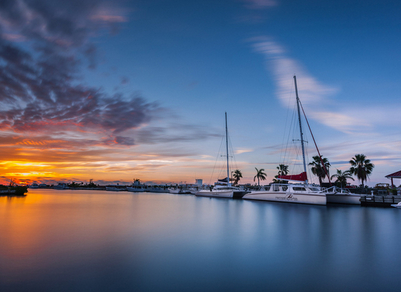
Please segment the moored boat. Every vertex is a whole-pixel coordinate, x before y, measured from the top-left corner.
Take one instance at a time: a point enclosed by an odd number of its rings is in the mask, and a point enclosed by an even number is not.
[[[240,192],[239,188],[231,186],[223,185],[217,185],[212,188],[197,191],[195,194],[196,196],[213,197],[228,198],[232,198],[240,196],[240,193],[245,193],[241,191]]]
[[[326,193],[324,192],[318,187],[312,185],[304,184],[277,184],[279,183],[263,187],[259,190],[253,191],[243,196],[243,199],[254,200],[260,200],[291,203],[311,204],[322,205],[326,205]]]
[[[113,191],[115,192],[124,191],[128,190],[124,187],[119,187],[111,186],[107,186],[106,189],[106,191]]]
[[[360,205],[361,203],[360,199],[362,195],[358,194],[354,194],[349,191],[350,190],[339,188],[333,187],[328,189],[326,195],[327,199],[327,203],[342,204],[347,204]]]
[[[132,187],[127,187],[126,190],[130,192],[143,192],[147,189],[145,187],[141,186],[130,186]]]
[[[231,185],[229,177],[230,172],[229,169],[229,165],[228,142],[228,136],[227,117],[227,113],[225,113],[225,129],[226,151],[226,166],[227,176],[224,181],[220,181],[213,186],[208,189],[198,190],[200,191],[195,192],[195,196],[214,197],[227,198],[242,197],[241,193],[238,187],[235,187]]]
[[[261,200],[281,202],[292,203],[326,205],[327,201],[326,192],[319,187],[312,185],[308,183],[303,134],[300,110],[300,101],[298,95],[296,76],[294,76],[294,84],[295,88],[298,119],[300,134],[300,139],[302,150],[303,164],[304,172],[296,175],[282,175],[276,176],[280,179],[298,181],[303,181],[303,183],[294,184],[284,183],[276,183],[263,187],[259,190],[253,191],[245,195],[242,199],[257,200]]]

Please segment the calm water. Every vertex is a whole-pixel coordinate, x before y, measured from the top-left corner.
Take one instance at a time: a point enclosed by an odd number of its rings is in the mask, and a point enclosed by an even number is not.
[[[31,190],[26,198],[12,198],[0,197],[0,291],[212,291],[401,291],[401,225],[401,210],[394,209],[340,206],[315,206],[205,198],[188,195],[119,193],[96,191],[75,191]]]

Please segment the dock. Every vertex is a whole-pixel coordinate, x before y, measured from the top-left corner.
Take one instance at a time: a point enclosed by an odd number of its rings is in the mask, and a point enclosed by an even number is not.
[[[396,204],[400,202],[401,202],[401,195],[394,196],[390,195],[379,196],[375,195],[374,196],[370,195],[365,195],[367,196],[361,196],[360,200],[361,202],[361,206],[365,206],[386,207],[391,207],[392,204]]]

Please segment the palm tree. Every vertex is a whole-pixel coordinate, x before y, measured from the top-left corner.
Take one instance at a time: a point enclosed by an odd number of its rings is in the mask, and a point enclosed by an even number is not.
[[[327,172],[327,176],[329,176],[329,167],[331,166],[327,158],[324,158],[320,156],[314,156],[312,157],[314,161],[308,164],[313,167],[311,169],[313,174],[317,176],[319,179],[319,184],[322,185],[322,179],[326,176],[326,172]]]
[[[280,163],[278,167],[276,167],[278,170],[278,176],[283,175],[288,175],[288,165],[281,164]]]
[[[351,179],[354,180],[351,175],[353,174],[348,170],[344,171],[344,172],[338,169],[337,168],[337,173],[331,176],[331,179],[336,178],[337,178],[335,182],[335,183],[340,185],[342,189],[347,183],[347,179]]]
[[[239,180],[243,177],[241,171],[237,169],[237,171],[236,169],[233,173],[233,178],[235,179],[234,184],[234,185],[238,184]]]
[[[373,162],[372,164],[368,158],[367,160],[365,154],[357,154],[348,162],[352,165],[351,166],[350,170],[351,174],[356,175],[357,177],[361,182],[361,183],[363,187],[364,183],[372,172],[374,166]]]
[[[257,173],[254,178],[254,182],[257,178],[258,180],[258,187],[260,184],[260,180],[266,180],[266,176],[267,176],[265,172],[264,174],[264,169],[261,169],[259,170],[255,167]]]

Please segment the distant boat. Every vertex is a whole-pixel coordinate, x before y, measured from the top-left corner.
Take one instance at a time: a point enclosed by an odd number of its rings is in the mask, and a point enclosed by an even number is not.
[[[106,186],[106,191],[113,191],[115,192],[124,191],[128,190],[124,187],[118,187],[112,186],[108,186],[107,188]]]
[[[182,185],[181,186],[175,187],[173,187],[169,188],[169,192],[173,194],[191,194],[191,190],[186,187],[187,186]]]
[[[145,192],[146,188],[143,186],[130,186],[132,187],[127,187],[126,190],[130,192]]]
[[[240,190],[240,189],[231,185],[229,178],[230,171],[229,170],[229,164],[228,141],[228,136],[227,117],[227,113],[225,113],[225,127],[226,149],[226,167],[227,175],[226,182],[221,182],[217,183],[212,187],[208,189],[201,190],[195,193],[196,196],[213,197],[227,198],[240,197],[244,194]],[[236,195],[233,194],[236,193]]]
[[[151,186],[146,189],[146,192],[157,193],[169,193],[169,189],[166,187]]]
[[[65,183],[59,183],[59,184],[53,187],[53,189],[62,190],[69,189],[68,185]]]
[[[30,185],[29,188],[31,189],[35,189],[39,188],[39,185],[36,183],[34,183]]]
[[[320,187],[308,184],[304,145],[304,141],[301,121],[300,106],[300,101],[298,95],[296,76],[294,76],[294,82],[296,98],[300,136],[302,151],[304,172],[296,175],[282,175],[277,177],[281,179],[297,181],[303,181],[303,183],[293,184],[273,184],[269,186],[262,187],[260,190],[252,191],[244,196],[243,199],[256,200],[261,200],[281,202],[292,203],[314,204],[319,205],[326,205],[327,201],[326,194]]]

